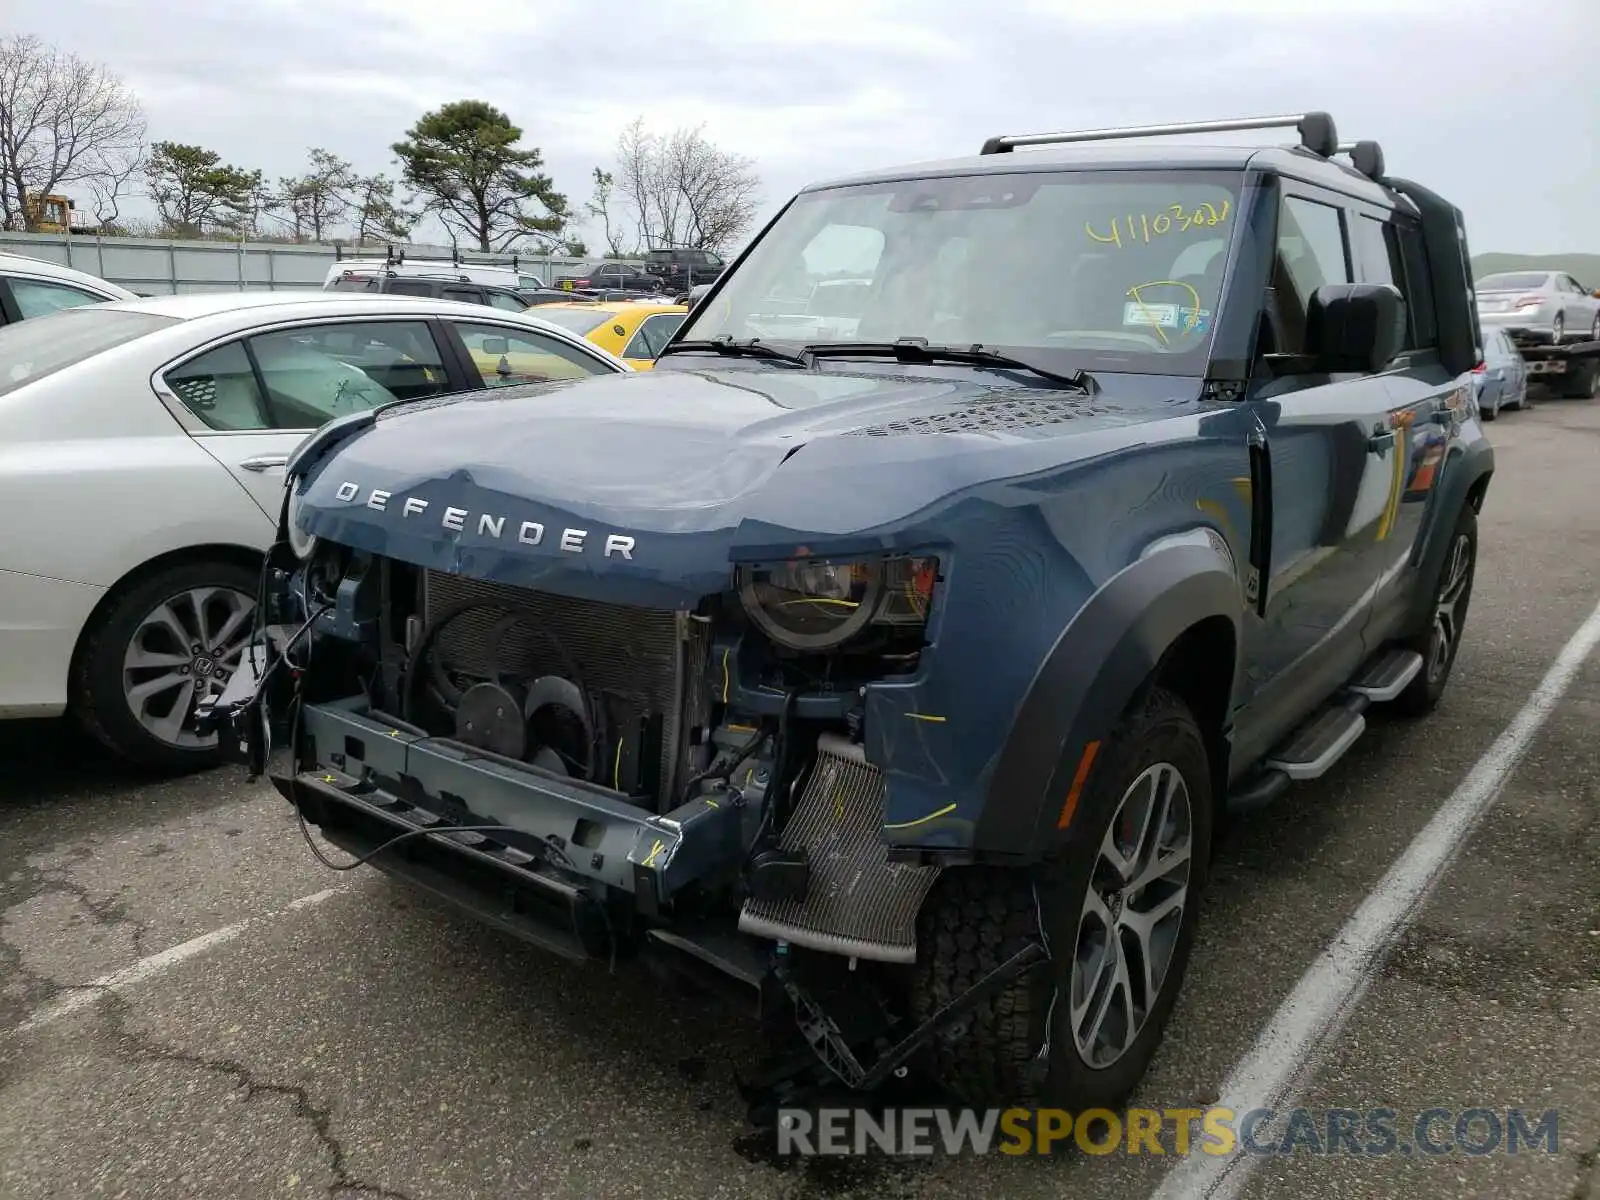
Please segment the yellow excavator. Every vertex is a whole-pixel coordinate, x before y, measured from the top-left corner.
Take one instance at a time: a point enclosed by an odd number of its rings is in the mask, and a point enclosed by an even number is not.
[[[28,225],[37,232],[62,234],[94,231],[93,223],[80,220],[73,200],[63,195],[49,194],[45,195],[31,194],[26,199],[26,213]]]

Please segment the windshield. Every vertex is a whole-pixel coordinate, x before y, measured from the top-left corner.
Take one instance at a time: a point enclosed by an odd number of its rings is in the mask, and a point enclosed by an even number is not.
[[[177,318],[92,306],[66,309],[41,317],[28,319],[0,328],[0,396],[28,383],[174,323]]]
[[[1036,172],[922,179],[836,188],[800,195],[723,286],[713,303],[696,310],[681,333],[682,339],[759,338],[767,342],[886,341],[916,336],[938,344],[1030,351],[1032,359],[1053,366],[1200,374],[1208,354],[1228,247],[1239,205],[1239,174],[1195,171],[1124,172]]]
[[[608,313],[594,309],[560,308],[544,304],[535,310],[536,315],[581,336],[596,328],[607,319]]]
[[[1544,273],[1503,273],[1486,276],[1476,281],[1475,290],[1479,292],[1502,290],[1531,290],[1543,288],[1546,284],[1549,277]]]

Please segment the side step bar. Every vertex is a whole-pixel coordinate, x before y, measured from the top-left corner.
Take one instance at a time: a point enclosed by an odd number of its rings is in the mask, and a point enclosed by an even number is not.
[[[1370,705],[1398,698],[1423,667],[1422,655],[1408,649],[1390,648],[1371,658],[1339,694],[1298,728],[1265,758],[1261,769],[1237,784],[1227,799],[1230,809],[1253,809],[1275,800],[1293,783],[1316,779],[1327,773],[1361,737],[1366,728],[1365,712]]]

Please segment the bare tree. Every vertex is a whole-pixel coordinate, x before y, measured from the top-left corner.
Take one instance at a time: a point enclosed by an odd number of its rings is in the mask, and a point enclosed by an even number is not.
[[[664,146],[670,181],[682,200],[683,229],[676,244],[697,248],[725,249],[747,230],[753,221],[759,205],[759,182],[752,159],[721,150],[703,136],[703,127],[677,130]]]
[[[107,178],[122,173],[137,156],[147,128],[141,106],[129,89],[103,66],[60,51],[33,36],[14,35],[0,39],[0,220],[6,228],[36,229],[40,216],[32,198],[55,194],[62,188],[94,182],[103,186]]]
[[[666,136],[647,131],[641,116],[624,129],[617,142],[617,170],[605,174],[622,201],[639,239],[646,249],[680,247],[723,249],[749,228],[759,205],[759,182],[751,159],[722,150],[704,136],[703,127],[681,128]]]
[[[109,159],[102,164],[102,171],[84,181],[91,198],[95,229],[101,232],[113,232],[119,227],[121,202],[131,194],[135,178],[143,174],[146,163],[145,148],[139,145],[133,152],[122,154],[117,159]]]

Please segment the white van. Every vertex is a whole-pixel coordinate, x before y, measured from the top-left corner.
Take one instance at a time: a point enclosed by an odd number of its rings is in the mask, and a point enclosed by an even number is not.
[[[448,277],[466,281],[518,289],[545,288],[545,282],[532,273],[507,266],[489,264],[457,263],[447,259],[404,259],[397,261],[382,259],[343,259],[330,265],[323,287],[327,288],[340,279],[352,276],[370,276],[385,273],[414,276]]]

